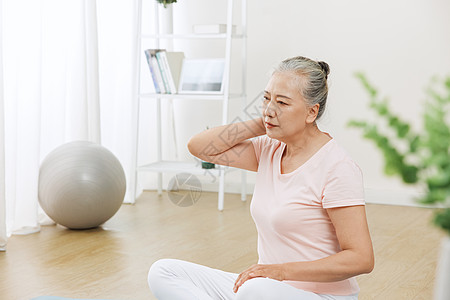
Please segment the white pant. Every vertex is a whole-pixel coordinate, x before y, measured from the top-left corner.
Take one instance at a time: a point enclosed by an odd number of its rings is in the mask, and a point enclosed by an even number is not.
[[[174,259],[162,259],[155,262],[151,267],[148,276],[148,284],[154,296],[161,300],[210,300],[214,299],[235,300],[276,300],[280,299],[287,300],[357,300],[358,296],[357,294],[349,296],[338,296],[318,294],[301,290],[280,281],[267,278],[256,278],[246,281],[239,289],[237,293],[233,292],[234,283],[238,276],[238,274],[227,272],[188,262]]]

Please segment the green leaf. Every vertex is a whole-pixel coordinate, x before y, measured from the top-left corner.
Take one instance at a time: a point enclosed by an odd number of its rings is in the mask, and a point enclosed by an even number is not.
[[[367,123],[364,121],[360,121],[352,120],[347,123],[347,126],[352,127],[358,127],[363,128],[367,126]]]
[[[369,94],[371,98],[372,98],[376,97],[377,93],[377,90],[370,84],[366,78],[366,76],[361,72],[356,72],[355,75],[360,81],[362,85],[363,85],[365,89]]]
[[[409,184],[413,184],[418,182],[418,173],[419,169],[415,166],[410,165],[406,165],[401,169],[402,177],[402,178],[404,182]]]
[[[447,209],[438,210],[435,214],[434,219],[434,223],[441,228],[446,231],[447,234],[450,234],[450,208],[445,208]]]
[[[445,84],[445,85],[449,90],[450,92],[450,77],[448,77],[447,79],[446,77]]]

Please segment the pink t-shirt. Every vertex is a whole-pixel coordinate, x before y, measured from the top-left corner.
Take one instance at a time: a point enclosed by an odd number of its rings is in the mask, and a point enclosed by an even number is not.
[[[361,170],[357,165],[333,139],[328,142],[306,162],[295,170],[286,174],[281,174],[280,169],[281,157],[286,145],[279,141],[262,135],[252,140],[258,162],[258,168],[255,187],[251,205],[251,213],[258,231],[258,251],[260,264],[276,264],[280,263],[317,260],[335,254],[341,250],[334,227],[326,211],[327,208],[361,205],[365,205]],[[316,293],[338,295],[348,295],[358,293],[359,289],[355,277],[346,280],[335,282],[320,282],[284,281],[297,288]]]

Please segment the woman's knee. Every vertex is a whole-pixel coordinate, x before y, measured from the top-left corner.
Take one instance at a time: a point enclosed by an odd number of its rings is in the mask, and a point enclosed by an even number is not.
[[[236,300],[257,300],[266,299],[266,288],[267,284],[266,284],[269,279],[265,278],[252,278],[254,279],[247,280],[239,289],[236,295]]]
[[[161,283],[168,279],[173,272],[173,268],[174,269],[177,262],[177,260],[173,259],[160,259],[153,263],[149,270],[148,275],[148,282],[149,286],[152,291],[156,289],[156,287],[161,285]]]

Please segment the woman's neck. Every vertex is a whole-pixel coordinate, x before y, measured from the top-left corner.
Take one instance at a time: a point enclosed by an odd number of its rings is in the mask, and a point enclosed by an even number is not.
[[[315,123],[309,126],[302,132],[295,136],[292,140],[282,141],[286,143],[286,148],[285,152],[283,156],[288,157],[294,157],[299,154],[304,154],[310,152],[315,152],[328,142],[331,138],[328,134],[321,131],[320,130]]]

